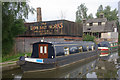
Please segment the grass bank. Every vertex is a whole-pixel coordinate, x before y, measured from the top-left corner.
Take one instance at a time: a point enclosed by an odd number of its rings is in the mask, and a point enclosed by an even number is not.
[[[31,53],[19,53],[15,54],[9,54],[2,57],[2,62],[11,61],[17,61],[18,60],[20,56],[25,56],[23,55],[31,56]]]

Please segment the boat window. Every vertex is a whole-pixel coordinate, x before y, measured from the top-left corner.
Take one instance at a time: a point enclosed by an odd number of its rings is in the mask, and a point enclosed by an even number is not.
[[[64,47],[60,46],[56,46],[55,48],[56,56],[60,56],[64,55]]]
[[[108,45],[107,44],[103,44],[102,48],[103,47],[108,47]]]
[[[43,53],[43,46],[40,46],[40,53]]]
[[[117,43],[114,43],[114,47],[116,44]]]
[[[110,45],[113,46],[113,44]]]
[[[69,48],[68,47],[64,47],[64,53],[65,55],[69,55]]]
[[[106,44],[99,44],[98,47],[108,47],[110,45]]]
[[[86,52],[87,51],[87,47],[85,46],[83,46],[83,52]]]
[[[78,46],[78,51],[80,52],[84,51],[82,49],[82,46],[80,46],[79,48]]]
[[[101,47],[100,43],[99,45],[98,43],[98,47]]]
[[[77,53],[79,52],[77,47],[71,47],[70,50],[70,54]]]
[[[114,47],[114,42],[113,45]]]
[[[47,46],[44,46],[44,53],[47,53]]]
[[[94,46],[92,44],[91,48],[92,46],[92,52],[94,50]]]
[[[87,46],[87,51],[89,51],[89,46]]]

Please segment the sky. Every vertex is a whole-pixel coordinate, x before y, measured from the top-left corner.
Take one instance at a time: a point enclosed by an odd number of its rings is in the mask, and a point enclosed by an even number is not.
[[[37,7],[41,7],[42,15],[42,21],[46,21],[57,20],[63,19],[71,21],[75,21],[76,18],[76,14],[77,8],[80,4],[85,3],[85,5],[88,9],[87,14],[90,15],[88,14],[92,13],[95,19],[96,16],[95,15],[99,6],[102,5],[103,5],[103,8],[108,5],[112,7],[111,8],[112,10],[116,8],[118,9],[118,3],[120,0],[29,0],[29,5],[36,9]],[[37,14],[36,12],[33,14],[29,13],[28,17],[29,18],[25,20],[28,22],[36,22],[37,20]]]

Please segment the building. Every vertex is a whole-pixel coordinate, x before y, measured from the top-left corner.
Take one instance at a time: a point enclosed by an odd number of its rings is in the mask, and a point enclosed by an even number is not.
[[[37,8],[37,22],[33,22],[29,23],[30,22],[25,23],[26,31],[23,35],[17,35],[20,37],[37,37],[35,36],[40,37],[44,37],[53,36],[51,37],[55,36],[59,36],[58,37],[62,36],[77,37],[82,37],[83,31],[83,25],[79,23],[74,22],[66,20],[61,20],[47,21],[42,21],[41,8],[39,8],[41,7]]]
[[[70,37],[74,36],[78,37],[82,37],[83,29],[82,24],[80,24],[73,22],[65,20],[56,20],[52,21],[44,21],[29,23],[25,23],[25,26],[27,30],[23,35],[18,35],[21,36],[40,36],[38,37],[43,36],[72,36]]]
[[[108,21],[106,20],[108,19],[104,18],[104,14],[102,12],[100,15],[100,18],[89,19],[87,20],[83,20],[83,31],[85,35],[87,34],[92,35],[98,38],[102,38],[106,39],[110,38],[108,39],[113,38],[118,38],[117,28],[116,21]],[[106,37],[106,35],[108,36],[110,37]],[[112,37],[115,36],[117,37]]]
[[[26,29],[25,33],[21,35],[18,35],[17,39],[16,37],[15,52],[25,53],[26,52],[32,52],[32,44],[36,42],[38,42],[42,40],[47,41],[47,42],[50,41],[50,42],[53,41],[61,41],[76,40],[80,40],[82,39],[83,31],[83,25],[81,24],[66,20],[62,20],[46,21],[42,21],[41,10],[41,8],[37,8],[37,22],[33,22],[29,23],[29,22],[24,24]]]

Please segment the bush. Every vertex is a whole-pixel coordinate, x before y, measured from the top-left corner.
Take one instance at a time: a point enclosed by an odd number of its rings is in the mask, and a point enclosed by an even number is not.
[[[96,42],[94,41],[95,37],[90,35],[83,35],[83,41],[91,41]]]

